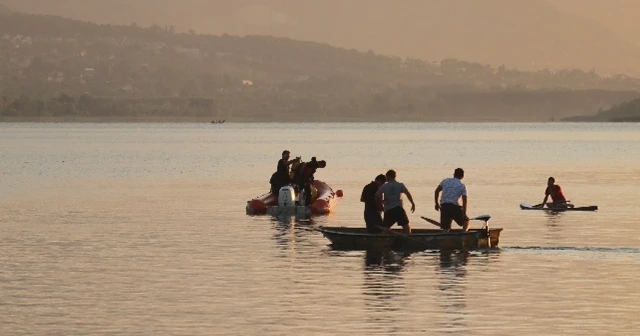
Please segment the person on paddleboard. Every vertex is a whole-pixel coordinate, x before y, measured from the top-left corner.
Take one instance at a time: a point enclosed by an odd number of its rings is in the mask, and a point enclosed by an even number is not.
[[[562,189],[559,185],[555,184],[555,180],[554,177],[548,177],[547,187],[545,190],[545,196],[542,203],[534,206],[535,207],[542,207],[545,205],[550,208],[563,208],[572,207],[574,206],[568,203],[562,191]],[[548,197],[551,197],[552,203],[547,203]]]
[[[381,202],[376,199],[376,193],[380,187],[386,183],[386,176],[380,173],[375,179],[375,180],[368,184],[363,188],[360,201],[365,203],[364,214],[364,218],[367,230],[371,233],[377,233],[381,232],[380,225],[381,227],[383,221],[382,214],[383,206]]]
[[[411,203],[411,212],[415,212],[415,204],[411,194],[403,183],[396,181],[396,172],[393,170],[389,170],[386,174],[387,183],[381,186],[376,193],[376,199],[378,202],[383,201],[384,207],[384,216],[382,224],[382,227],[389,228],[396,223],[403,228],[403,233],[410,234],[411,232],[410,222],[403,207],[403,203],[402,194],[405,194]]]
[[[440,212],[440,225],[443,230],[447,231],[451,229],[452,220],[464,229],[462,231],[468,231],[469,227],[469,218],[467,215],[467,189],[464,183],[461,181],[464,177],[464,170],[461,168],[456,168],[453,177],[442,180],[435,190],[434,194],[435,204],[435,210]],[[459,203],[459,199],[462,199],[462,207]],[[442,194],[440,198],[440,191]]]

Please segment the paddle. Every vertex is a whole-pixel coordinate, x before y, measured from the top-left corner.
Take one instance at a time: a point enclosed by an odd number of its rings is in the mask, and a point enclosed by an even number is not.
[[[480,220],[485,222],[485,226],[488,226],[488,222],[491,217],[492,216],[488,214],[484,214],[471,218],[468,219],[471,220]],[[424,216],[421,216],[422,219],[430,223],[439,227],[441,227],[440,223],[437,221],[431,219]]]

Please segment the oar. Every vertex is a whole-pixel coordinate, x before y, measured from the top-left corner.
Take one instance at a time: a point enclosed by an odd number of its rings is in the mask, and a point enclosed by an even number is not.
[[[485,226],[489,220],[491,217],[492,216],[488,214],[484,214],[468,219],[471,220],[480,220],[485,222]],[[424,216],[421,216],[422,219],[430,223],[439,227],[441,227],[440,222],[433,220]]]
[[[422,219],[432,224],[441,228],[441,226],[439,222],[423,216],[421,216]]]

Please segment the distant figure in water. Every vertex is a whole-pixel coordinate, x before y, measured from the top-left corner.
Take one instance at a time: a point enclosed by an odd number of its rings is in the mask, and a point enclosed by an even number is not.
[[[537,207],[542,207],[545,205],[550,208],[573,208],[574,206],[568,203],[564,195],[560,186],[556,184],[554,177],[548,177],[547,187],[545,190],[545,196],[542,203],[534,206]],[[551,197],[552,203],[547,203],[548,197]]]

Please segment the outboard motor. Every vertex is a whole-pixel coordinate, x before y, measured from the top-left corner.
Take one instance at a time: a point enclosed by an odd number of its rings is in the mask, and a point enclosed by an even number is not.
[[[278,198],[278,206],[284,208],[295,208],[296,204],[295,203],[295,192],[293,187],[288,185],[280,188]]]

